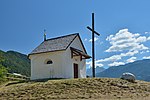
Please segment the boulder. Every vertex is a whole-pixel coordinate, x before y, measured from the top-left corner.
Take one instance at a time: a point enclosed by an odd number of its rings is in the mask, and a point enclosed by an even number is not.
[[[123,73],[121,77],[121,79],[127,80],[131,82],[135,82],[135,78],[136,79],[134,74],[130,73]]]

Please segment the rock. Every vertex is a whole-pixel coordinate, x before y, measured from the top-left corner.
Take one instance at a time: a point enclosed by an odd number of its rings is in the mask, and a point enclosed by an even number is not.
[[[123,73],[121,77],[121,79],[127,80],[131,82],[135,82],[136,77],[135,79],[135,77],[136,76],[131,73]]]

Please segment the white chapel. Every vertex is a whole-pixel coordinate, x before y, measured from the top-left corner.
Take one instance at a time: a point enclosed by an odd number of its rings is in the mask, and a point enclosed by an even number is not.
[[[30,60],[31,60],[31,80],[41,79],[52,78],[85,78],[86,76],[86,59],[92,58],[87,54],[87,53],[81,39],[78,33],[63,36],[50,39],[46,39],[38,46],[28,55]]]

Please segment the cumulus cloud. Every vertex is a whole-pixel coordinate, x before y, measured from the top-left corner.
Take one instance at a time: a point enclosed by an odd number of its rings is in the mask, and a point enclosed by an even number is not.
[[[102,59],[96,61],[97,63],[106,62],[114,62],[122,59],[122,57],[130,56],[134,56],[135,54],[140,53],[136,50],[134,51],[130,51],[126,53],[122,53],[118,55],[114,55],[110,57]]]
[[[123,62],[114,62],[107,65],[111,67],[112,66],[114,66],[125,65],[125,63]]]
[[[137,44],[138,43],[146,42],[147,40],[148,39],[144,36],[140,36],[142,37],[138,37],[136,40]]]
[[[121,55],[125,57],[126,56],[133,56],[138,53],[140,52],[136,50],[132,51],[130,51],[126,53],[121,53]]]
[[[145,32],[145,34],[148,34],[150,32]]]
[[[150,56],[144,56],[143,59],[150,59]]]
[[[140,54],[149,53],[150,51],[148,50],[144,51],[141,51]]]
[[[142,54],[146,52],[142,51],[139,53]]]
[[[94,37],[94,41],[97,41],[99,39],[96,37]],[[92,42],[92,39],[90,39],[89,42]]]
[[[130,57],[132,58],[127,59],[127,63],[129,63],[133,62],[138,58],[134,57]]]
[[[150,37],[148,37],[147,40],[150,40]]]
[[[105,65],[106,63],[107,65],[108,66],[115,66],[124,65],[124,64],[133,62],[138,59],[135,56],[139,53],[141,54],[150,52],[149,50],[150,50],[149,48],[144,45],[144,42],[148,42],[146,41],[150,40],[150,36],[148,37],[147,35],[143,36],[142,36],[138,33],[132,33],[127,30],[129,29],[123,29],[121,30],[117,33],[115,35],[111,35],[106,38],[107,42],[108,40],[111,46],[106,50],[104,51],[109,53],[112,52],[116,52],[120,54],[113,55],[109,57],[103,59],[95,60],[95,66],[99,66],[101,67]],[[92,67],[92,61],[90,61],[86,63],[88,64],[86,65],[90,65],[88,66]],[[150,56],[146,57],[143,57],[143,59],[150,59]],[[96,41],[99,39],[96,37],[95,36],[94,41]],[[146,32],[145,34],[146,34],[150,33],[150,32]],[[89,41],[92,42],[91,38]],[[125,59],[128,57],[129,57],[129,59]]]
[[[87,38],[85,38],[84,41],[87,41]]]
[[[110,57],[98,60],[95,61],[95,63],[99,63],[108,62],[114,62],[112,63],[107,65],[110,66],[116,66],[123,65],[126,63],[122,62],[116,62],[123,59],[121,58],[124,57],[130,57],[131,58],[126,61],[129,62],[134,62],[136,59],[136,57],[133,57],[130,56],[133,56],[139,53],[139,51],[135,50],[136,51],[131,51],[124,53],[123,53],[116,55],[110,56]]]
[[[101,63],[95,61],[95,66],[103,67],[104,65]],[[89,67],[92,67],[92,61],[86,62],[87,65],[89,65]]]
[[[145,32],[145,34],[150,34],[150,32]]]
[[[115,35],[111,35],[106,38],[106,40],[110,42],[111,46],[105,51],[108,52],[116,52],[126,50],[132,51],[137,50],[145,50],[149,48],[145,46],[141,43],[148,41],[147,40],[149,39],[150,39],[150,38],[148,38],[144,36],[140,36],[140,34],[138,33],[134,34],[128,31],[128,29],[123,29],[121,30],[117,33]]]
[[[96,63],[96,66],[101,67],[105,66],[104,65],[100,63]]]
[[[101,62],[113,61],[116,61],[121,59],[121,56],[119,55],[114,55],[113,56],[106,58],[95,61],[98,63]]]

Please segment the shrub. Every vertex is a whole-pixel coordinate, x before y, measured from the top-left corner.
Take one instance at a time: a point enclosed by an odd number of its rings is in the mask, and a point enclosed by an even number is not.
[[[7,70],[4,66],[0,65],[0,78],[4,78],[6,75],[8,71]]]

